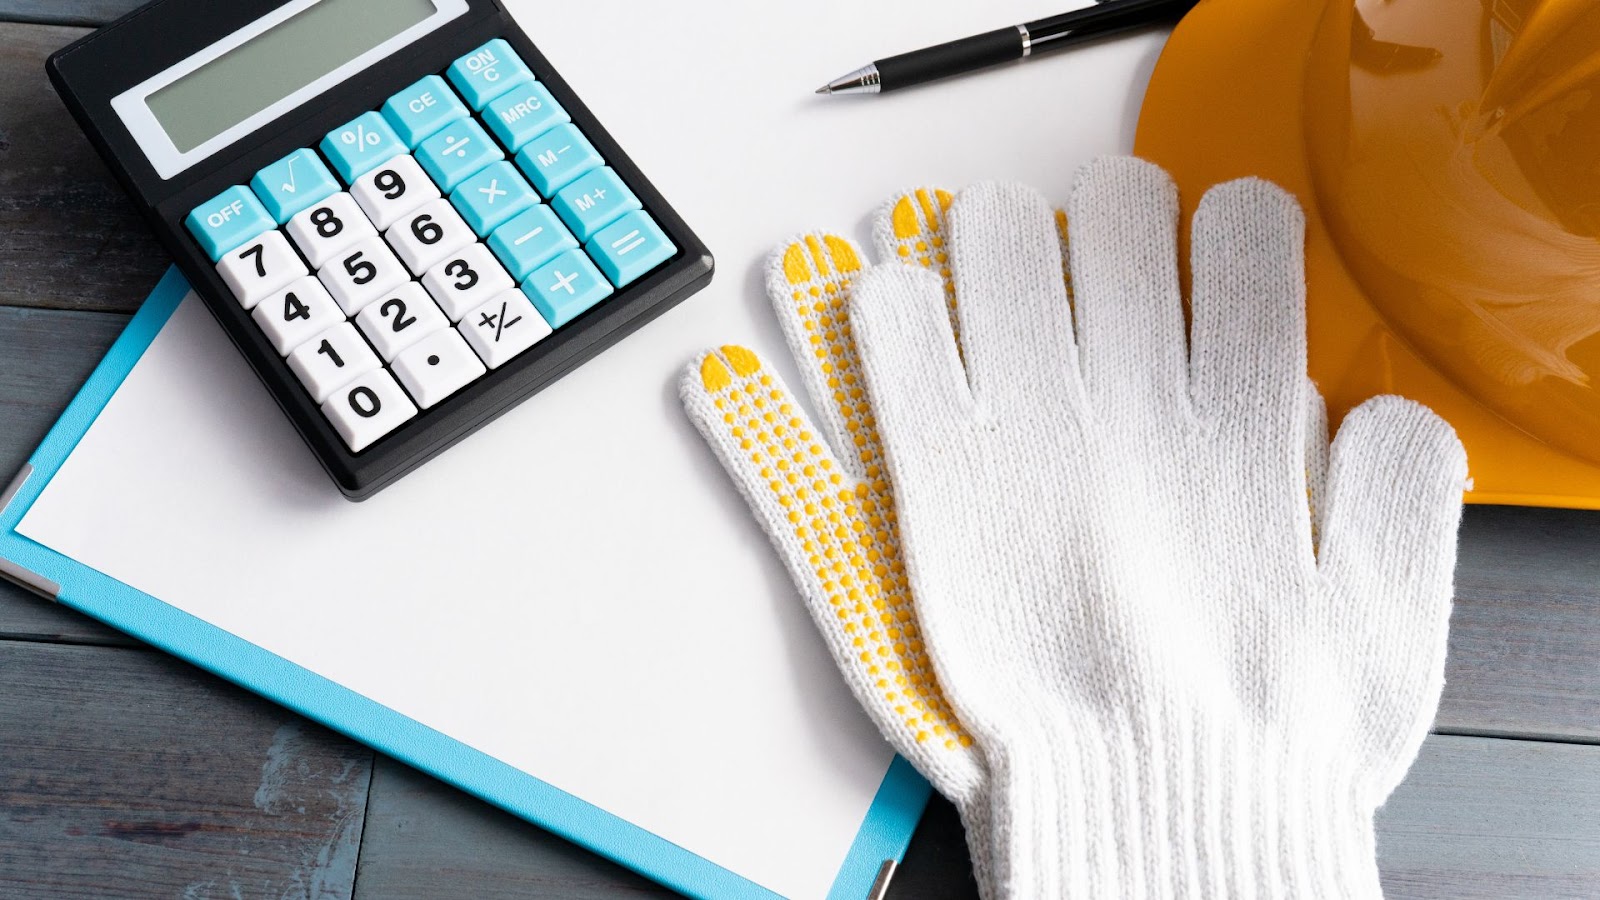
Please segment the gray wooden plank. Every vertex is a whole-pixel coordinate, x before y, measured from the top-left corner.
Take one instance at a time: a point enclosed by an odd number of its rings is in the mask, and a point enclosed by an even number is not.
[[[1600,551],[1600,512],[1506,507],[1469,507],[1465,513],[1461,537],[1446,689],[1435,729],[1470,733],[1600,740]]]
[[[7,305],[130,312],[142,301],[169,261],[133,205],[105,167],[48,83],[43,66],[48,54],[84,34],[84,29],[0,22],[0,164],[0,296]]]
[[[1390,900],[1448,898],[1493,900],[1591,898],[1600,895],[1600,770],[1600,746],[1436,735],[1428,739],[1407,778],[1378,815],[1378,848],[1385,893]]]
[[[0,483],[7,483],[24,463],[126,325],[129,317],[123,315],[26,309],[0,306]],[[153,280],[145,287],[146,292],[155,285]]]
[[[142,643],[69,608],[54,603],[0,578],[0,640],[87,644],[107,646],[140,647]],[[0,723],[0,733],[4,733],[4,723]]]
[[[0,307],[0,485],[9,483],[125,325],[128,317],[117,314],[55,311]],[[60,607],[0,579],[0,637],[82,642],[131,644],[132,640],[74,611]]]
[[[391,898],[470,896],[479,900],[522,898],[526,900],[588,900],[618,897],[671,897],[678,896],[625,869],[391,759],[379,756],[374,765],[355,896],[359,900],[387,900]]]
[[[1442,735],[1430,736],[1406,780],[1377,817],[1379,859],[1387,897],[1393,900],[1452,898],[1533,898],[1592,897],[1600,880],[1600,818],[1592,814],[1600,803],[1600,747]],[[476,897],[608,897],[627,892],[650,894],[652,889],[607,862],[381,756],[374,771],[356,895],[361,900],[402,896],[443,896],[466,890]],[[894,900],[973,900],[976,896],[958,817],[947,801],[934,798],[890,890]]]
[[[0,892],[0,896],[40,898],[291,898],[295,900],[337,900],[351,896],[372,753],[259,698],[155,652],[0,641]]]
[[[98,25],[106,23],[144,4],[148,0],[0,0],[0,21],[27,22],[66,25]]]

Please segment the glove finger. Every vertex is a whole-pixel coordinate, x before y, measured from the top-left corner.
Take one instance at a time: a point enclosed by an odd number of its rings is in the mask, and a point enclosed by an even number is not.
[[[852,281],[866,266],[865,257],[854,243],[838,235],[811,231],[792,240],[770,254],[765,278],[768,297],[822,424],[829,445],[837,451],[844,469],[857,478],[866,477],[878,453],[875,431],[862,425],[871,418],[846,311],[846,301]]]
[[[1295,198],[1272,183],[1249,177],[1214,187],[1204,195],[1194,216],[1191,241],[1193,338],[1192,361],[1193,395],[1197,410],[1206,415],[1227,417],[1231,427],[1246,428],[1259,435],[1284,435],[1289,413],[1302,404],[1306,364],[1306,326],[1304,260],[1305,222]]]
[[[1187,357],[1177,263],[1177,190],[1168,175],[1156,165],[1134,158],[1110,157],[1093,161],[1080,169],[1067,209],[1072,228],[1071,273],[1083,377],[1091,400],[1101,409],[1153,409],[1160,406],[1187,402]]]
[[[950,249],[963,353],[970,390],[979,403],[1018,413],[1035,414],[1042,406],[1077,402],[1082,396],[1077,367],[1077,345],[1073,337],[1072,312],[1062,274],[1061,241],[1053,209],[1031,189],[1018,185],[991,183],[975,185],[961,192],[950,209]]]
[[[1379,396],[1362,403],[1345,418],[1332,444],[1319,552],[1319,568],[1333,579],[1353,579],[1379,588],[1356,593],[1374,599],[1380,608],[1367,611],[1374,616],[1405,615],[1407,611],[1391,609],[1390,600],[1397,595],[1448,606],[1454,567],[1456,539],[1467,476],[1466,453],[1450,425],[1422,405],[1397,396]]]
[[[849,301],[849,314],[879,435],[891,455],[896,441],[911,442],[930,436],[944,425],[970,421],[975,409],[949,323],[941,281],[931,273],[907,266],[880,266],[860,277]]]
[[[900,549],[891,494],[885,478],[863,482],[848,476],[776,373],[766,370],[752,351],[731,345],[702,355],[687,367],[680,381],[680,394],[689,416],[737,486],[778,551],[839,668],[861,705],[893,746],[945,794],[960,801],[982,787],[982,767],[975,748],[944,698],[923,645]]]
[[[944,284],[951,325],[959,348],[960,336],[956,312],[956,297],[950,266],[947,213],[953,199],[951,192],[931,187],[922,187],[900,193],[883,206],[874,217],[872,228],[874,249],[881,264],[896,260],[903,264],[920,266],[936,273]]]

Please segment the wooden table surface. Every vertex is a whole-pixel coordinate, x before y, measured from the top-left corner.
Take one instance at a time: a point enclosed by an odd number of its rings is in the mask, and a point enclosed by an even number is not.
[[[670,895],[645,880],[272,704],[82,617],[0,581],[0,897],[259,898],[547,897],[568,899]],[[1379,851],[1385,886],[1391,898],[1600,897],[1600,524],[1600,513],[1476,507],[1465,514],[1445,695],[1434,730],[1407,779],[1379,816]],[[27,457],[168,264],[164,254],[55,97],[41,68],[48,53],[137,4],[129,0],[0,0],[0,482]],[[974,897],[960,827],[949,804],[933,802],[890,895],[901,898]]]

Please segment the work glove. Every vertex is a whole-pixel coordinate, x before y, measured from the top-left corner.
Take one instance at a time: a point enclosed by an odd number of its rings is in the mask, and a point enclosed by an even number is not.
[[[882,256],[923,263],[943,278],[888,265],[865,275],[858,250],[836,237],[812,235],[780,253],[768,285],[839,456],[827,449],[773,375],[737,347],[704,358],[684,377],[684,402],[779,547],[857,697],[886,735],[961,811],[985,897],[1376,895],[1371,813],[1398,781],[1427,728],[1440,686],[1463,455],[1447,426],[1405,401],[1385,397],[1353,413],[1337,441],[1331,474],[1320,402],[1305,380],[1300,215],[1290,199],[1262,182],[1232,183],[1207,196],[1195,225],[1195,362],[1187,366],[1177,288],[1174,190],[1158,169],[1118,159],[1087,169],[1073,198],[1078,327],[1074,336],[1059,247],[1065,224],[1025,190],[989,185],[965,192],[944,225],[941,194],[917,193],[893,203],[874,228]],[[816,483],[809,509],[780,460],[799,467],[806,460],[840,490],[833,511]],[[953,304],[971,345],[964,367],[948,314]],[[902,545],[884,469],[906,516]],[[879,415],[862,404],[864,373]]]
[[[917,271],[884,267],[858,279],[849,314],[897,503],[901,541],[926,650],[951,708],[982,750],[988,774],[990,878],[1004,897],[1380,897],[1373,814],[1401,779],[1425,736],[1442,688],[1457,528],[1467,475],[1465,454],[1451,427],[1423,407],[1395,396],[1375,397],[1349,413],[1332,445],[1321,504],[1309,503],[1302,213],[1290,195],[1254,178],[1217,186],[1202,199],[1192,225],[1192,338],[1187,341],[1177,268],[1177,191],[1161,169],[1134,159],[1103,159],[1081,170],[1069,203],[1072,303],[1062,285],[1059,244],[1049,208],[1029,190],[996,184],[964,191],[949,212],[949,242],[963,354],[953,344],[942,285]]]
[[[814,423],[777,374],[747,349],[730,345],[701,355],[684,372],[679,389],[688,414],[733,479],[777,549],[854,696],[893,747],[956,806],[962,817],[981,894],[995,896],[988,888],[986,763],[942,695],[916,617],[898,535],[895,509],[873,415],[866,396],[847,312],[852,285],[869,264],[862,248],[838,234],[811,231],[783,244],[766,263],[766,290],[821,424]],[[890,265],[924,270],[938,283],[949,329],[952,298],[946,218],[952,195],[936,188],[918,188],[893,197],[875,215],[871,233],[878,257]]]

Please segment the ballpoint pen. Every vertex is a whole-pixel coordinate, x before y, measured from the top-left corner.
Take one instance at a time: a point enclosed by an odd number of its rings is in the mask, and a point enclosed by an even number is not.
[[[874,93],[894,90],[1006,62],[1028,58],[1118,32],[1177,19],[1194,7],[1199,0],[1110,0],[1097,5],[881,59],[838,78],[817,89],[817,94]]]

